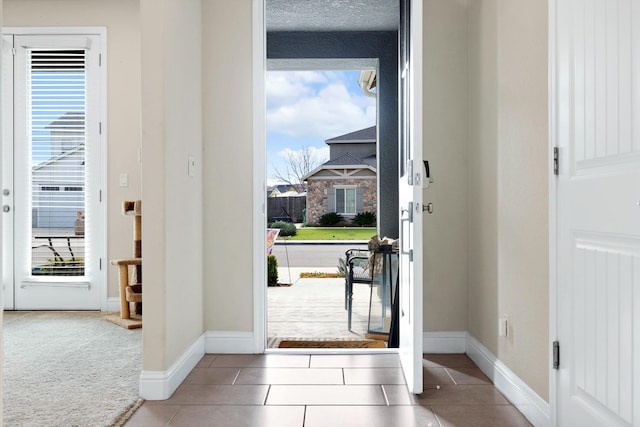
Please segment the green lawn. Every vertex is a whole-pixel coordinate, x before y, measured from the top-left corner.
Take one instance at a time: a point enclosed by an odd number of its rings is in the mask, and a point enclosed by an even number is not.
[[[303,227],[297,231],[296,235],[287,239],[292,240],[368,240],[372,237],[377,234],[376,227],[360,227],[356,228],[344,227]],[[278,240],[283,240],[280,236]]]

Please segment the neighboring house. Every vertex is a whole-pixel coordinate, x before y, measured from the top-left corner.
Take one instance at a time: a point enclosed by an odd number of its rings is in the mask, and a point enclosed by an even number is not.
[[[280,184],[271,186],[267,188],[267,197],[287,197],[298,196],[305,191],[302,185]]]
[[[51,157],[59,156],[85,142],[85,116],[83,112],[68,112],[61,116],[44,128],[50,131]]]
[[[85,148],[83,144],[55,156],[50,159],[33,166],[32,171],[32,227],[37,228],[73,228],[76,220],[78,211],[84,211],[84,168]]]
[[[329,139],[325,141],[330,148],[330,159],[309,173],[305,178],[307,185],[307,222],[311,224],[318,223],[322,215],[331,212],[337,212],[347,219],[353,218],[356,214],[367,211],[376,212],[377,208],[377,191],[376,126],[367,128]]]
[[[85,116],[83,112],[70,112],[63,115],[45,127],[50,133],[50,158],[33,166],[32,171],[32,227],[37,228],[74,228],[79,211],[84,211],[85,163]]]

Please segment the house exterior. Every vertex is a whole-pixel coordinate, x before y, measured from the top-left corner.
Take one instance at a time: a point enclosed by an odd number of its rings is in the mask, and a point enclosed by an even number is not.
[[[85,149],[83,144],[58,154],[46,161],[34,165],[32,169],[32,227],[37,228],[74,228],[78,211],[84,211],[84,189],[85,181],[84,168],[85,158],[84,154]]]
[[[376,126],[367,128],[332,138],[325,141],[330,148],[330,156],[329,160],[310,172],[305,178],[307,185],[307,224],[317,224],[323,215],[330,212],[340,213],[347,220],[362,212],[377,212],[377,170],[376,147],[377,135]]]
[[[295,197],[304,195],[305,190],[303,185],[278,184],[267,187],[267,198],[276,197]]]
[[[81,112],[74,112],[65,114],[45,127],[50,133],[50,158],[34,165],[32,169],[32,227],[37,228],[74,228],[79,212],[84,212],[85,166],[85,115]]]

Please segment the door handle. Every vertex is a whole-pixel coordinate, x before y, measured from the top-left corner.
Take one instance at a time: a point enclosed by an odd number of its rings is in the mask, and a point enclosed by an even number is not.
[[[2,207],[3,212],[8,213],[6,212],[10,212],[10,206],[8,205],[3,205],[3,209]]]
[[[404,225],[407,221],[409,223],[413,222],[413,202],[409,202],[408,209],[401,208],[400,229],[400,253],[406,255],[411,255],[411,250],[405,250]],[[408,214],[405,219],[405,213]]]

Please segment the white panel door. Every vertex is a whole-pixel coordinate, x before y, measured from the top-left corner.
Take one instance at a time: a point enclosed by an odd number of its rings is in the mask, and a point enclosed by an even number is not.
[[[13,112],[3,118],[5,127],[12,128],[11,138],[4,139],[5,154],[12,150],[12,157],[4,156],[5,165],[12,164],[11,187],[4,188],[11,196],[10,212],[4,215],[4,220],[12,222],[13,242],[5,238],[3,245],[13,245],[11,267],[2,269],[7,273],[3,279],[6,295],[11,294],[12,306],[6,307],[21,310],[48,309],[100,309],[104,277],[102,271],[104,221],[101,196],[102,156],[102,138],[100,130],[101,86],[99,35],[13,35],[13,50],[3,63],[13,64],[11,80],[3,74],[4,86],[12,85],[13,105],[3,98],[3,110]]]
[[[640,426],[640,73],[640,2],[633,0],[551,0],[551,140],[559,149],[559,172],[555,179],[556,193],[556,325],[560,351],[559,368],[555,375],[556,390],[555,421],[558,426]]]
[[[407,0],[401,2],[401,43],[400,50],[401,76],[400,165],[399,194],[400,216],[400,288],[399,292],[400,304],[400,359],[409,391],[416,394],[423,393],[422,351],[423,318],[422,314],[423,296],[423,274],[422,181],[424,177],[422,164],[422,0]]]

